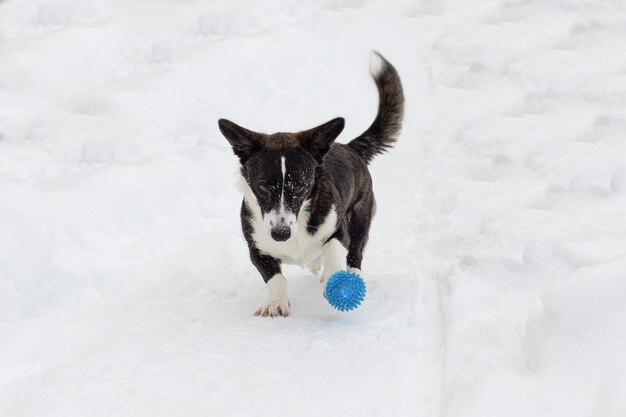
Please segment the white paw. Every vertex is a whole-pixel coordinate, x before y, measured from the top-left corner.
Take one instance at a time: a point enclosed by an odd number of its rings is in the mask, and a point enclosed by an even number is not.
[[[348,266],[348,271],[360,276],[361,276],[362,273],[360,269],[359,268],[349,267]]]
[[[265,305],[259,308],[254,314],[256,316],[269,317],[273,317],[280,316],[287,317],[290,312],[290,304],[289,300],[285,297],[280,299],[268,300]]]
[[[285,277],[281,274],[276,274],[267,282],[268,296],[266,303],[254,313],[255,316],[271,317],[280,316],[287,317],[290,312],[290,305],[287,294],[287,283]]]
[[[329,279],[332,274],[327,274],[323,273],[320,278],[320,282],[322,285],[325,290],[326,283],[327,283]]]
[[[314,260],[310,262],[307,266],[311,273],[317,276],[320,272],[322,267],[322,257],[320,256]]]
[[[323,295],[326,299],[326,288],[328,281],[332,275],[332,274],[323,273],[320,279],[320,283],[322,284],[323,291]]]

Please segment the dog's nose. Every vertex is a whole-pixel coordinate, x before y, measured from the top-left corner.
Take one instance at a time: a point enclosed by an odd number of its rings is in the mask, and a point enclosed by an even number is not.
[[[285,241],[289,239],[291,235],[291,231],[289,227],[284,226],[280,226],[278,227],[272,228],[271,233],[272,238],[277,241]]]

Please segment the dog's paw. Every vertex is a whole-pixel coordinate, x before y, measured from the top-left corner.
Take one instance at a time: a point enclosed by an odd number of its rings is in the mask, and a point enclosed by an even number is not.
[[[269,300],[260,308],[253,314],[256,316],[269,317],[273,317],[280,316],[287,317],[290,312],[290,302],[286,297],[284,298]]]
[[[328,268],[324,268],[320,277],[320,283],[325,287],[326,284],[330,278],[334,273],[338,271],[339,270],[329,270]]]
[[[307,266],[310,271],[313,275],[317,275],[320,274],[322,267],[322,258],[323,257],[319,256],[317,258],[310,262]]]
[[[325,277],[323,275],[320,279],[320,282],[322,286],[322,294],[326,299],[326,288],[329,277]]]
[[[325,277],[322,275],[320,279],[320,283],[322,286],[323,291],[323,295],[326,299],[326,285],[329,277]]]

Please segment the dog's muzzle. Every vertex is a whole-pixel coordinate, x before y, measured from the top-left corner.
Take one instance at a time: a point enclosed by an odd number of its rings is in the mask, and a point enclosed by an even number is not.
[[[295,234],[296,216],[291,213],[278,213],[273,211],[265,215],[266,227],[273,240],[281,242],[288,240]]]

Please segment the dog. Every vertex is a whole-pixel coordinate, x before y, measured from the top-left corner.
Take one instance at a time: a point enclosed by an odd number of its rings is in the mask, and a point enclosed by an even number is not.
[[[323,288],[332,274],[340,270],[349,270],[360,275],[363,253],[376,207],[368,165],[375,155],[384,153],[395,143],[400,132],[404,108],[404,97],[400,78],[395,68],[379,53],[371,52],[370,71],[379,92],[379,104],[376,118],[367,130],[347,144],[334,143],[344,128],[344,118],[336,118],[315,128],[294,133],[263,134],[246,129],[226,119],[218,120],[220,131],[228,141],[240,162],[241,186],[244,195],[240,214],[243,233],[249,247],[250,259],[267,285],[268,295],[266,302],[254,314],[266,317],[288,316],[291,308],[287,291],[287,282],[280,269],[283,263],[309,267],[314,274],[321,273]]]

